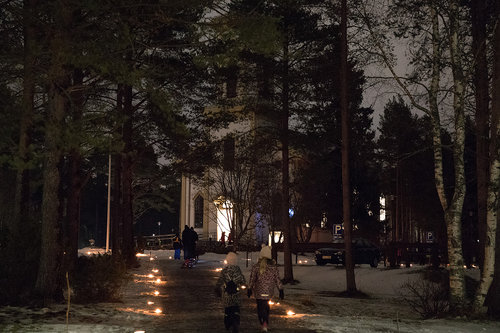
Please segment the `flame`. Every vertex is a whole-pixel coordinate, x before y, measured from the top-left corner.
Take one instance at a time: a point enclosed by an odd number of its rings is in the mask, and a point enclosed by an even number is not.
[[[288,316],[292,316],[296,314],[291,310],[288,310],[287,313]]]
[[[155,290],[154,293],[155,296],[159,296],[160,292],[159,294],[159,291]]]
[[[162,282],[160,278],[158,278],[158,280],[157,278],[155,282],[158,284],[161,284]]]
[[[161,312],[163,311],[159,308],[157,308],[157,310],[156,308],[154,312],[157,314],[163,313]]]
[[[270,305],[274,305],[275,303],[271,300],[269,300],[268,303]]]

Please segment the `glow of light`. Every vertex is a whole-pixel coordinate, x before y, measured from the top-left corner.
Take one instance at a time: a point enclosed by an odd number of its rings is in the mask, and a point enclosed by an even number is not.
[[[169,255],[169,259],[172,259],[171,255],[170,257]]]
[[[216,202],[217,212],[217,240],[220,240],[224,231],[226,240],[230,231],[230,220],[233,215],[232,204],[230,201],[225,201],[219,200]]]
[[[385,205],[386,201],[384,197],[380,197],[380,201],[379,201],[381,209],[380,210],[380,221],[385,221],[386,219],[386,214]]]
[[[463,268],[467,268],[466,264],[465,266],[464,264]]]
[[[150,278],[154,278],[154,275],[152,274],[150,274],[146,277]]]
[[[309,261],[306,260],[303,262],[307,263]]]
[[[139,331],[134,331],[134,333],[145,333],[145,331],[141,330]]]
[[[301,264],[302,264],[302,260],[299,260],[298,263]]]
[[[243,285],[242,284],[241,289],[246,289],[246,287],[247,286]]]
[[[227,260],[224,260],[224,264],[227,265],[228,261],[227,263]]]
[[[152,261],[156,259],[153,258],[151,256],[149,260]]]
[[[268,303],[270,305],[274,305],[275,303],[271,300],[269,300]]]
[[[280,302],[277,302],[276,305],[280,305]]]
[[[162,282],[160,278],[158,278],[158,280],[157,278],[155,282],[158,284],[160,284]]]
[[[157,308],[157,310],[156,308],[154,312],[158,314],[162,313],[162,310],[159,308]]]
[[[157,269],[152,269],[152,272],[157,273],[160,271]]]
[[[410,264],[410,267],[413,267],[413,264]]]
[[[149,255],[141,253],[137,253],[136,256],[137,257],[146,257]]]
[[[159,291],[155,290],[154,293],[155,296],[158,296],[160,294]]]
[[[152,305],[155,303],[152,301],[148,301],[147,303],[148,305]]]
[[[218,272],[222,271],[222,268],[216,268],[215,271]]]
[[[89,255],[91,255],[91,252],[89,251],[86,253]]]
[[[274,231],[274,243],[282,243],[284,241],[283,237],[280,236],[282,235],[281,231]],[[269,235],[269,244],[272,244],[272,232],[270,232]]]
[[[287,313],[288,316],[292,316],[296,314],[291,310],[288,310]]]

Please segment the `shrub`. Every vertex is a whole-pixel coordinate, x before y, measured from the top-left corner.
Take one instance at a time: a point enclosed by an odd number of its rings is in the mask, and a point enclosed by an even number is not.
[[[70,282],[73,289],[75,302],[80,303],[93,303],[109,301],[118,301],[120,297],[120,292],[122,285],[127,281],[126,267],[125,263],[114,258],[110,255],[106,254],[104,255],[96,255],[89,257],[82,256],[78,258],[75,271]]]
[[[401,294],[404,300],[409,304],[412,309],[418,313],[425,319],[443,317],[449,310],[449,292],[446,284],[441,281],[436,282],[426,279],[419,279],[414,281],[409,280],[401,286],[402,291]]]

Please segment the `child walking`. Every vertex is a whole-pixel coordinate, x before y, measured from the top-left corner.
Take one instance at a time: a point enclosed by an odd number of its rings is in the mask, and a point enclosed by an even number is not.
[[[238,265],[238,258],[237,254],[233,252],[229,252],[227,255],[225,260],[227,265],[221,272],[221,274],[216,284],[215,291],[218,296],[222,297],[222,301],[225,308],[224,321],[226,330],[231,329],[231,333],[238,333],[240,324],[240,301],[241,303],[239,292],[240,286],[246,285],[245,278],[241,271],[240,267]]]
[[[273,297],[275,289],[279,289],[279,298],[284,299],[284,293],[278,270],[276,263],[271,256],[271,247],[267,246],[263,246],[260,252],[259,261],[253,265],[250,276],[249,284],[247,292],[249,298],[253,293],[257,303],[257,308],[258,318],[261,325],[262,331],[267,332],[269,323],[269,315],[270,311],[269,300]]]

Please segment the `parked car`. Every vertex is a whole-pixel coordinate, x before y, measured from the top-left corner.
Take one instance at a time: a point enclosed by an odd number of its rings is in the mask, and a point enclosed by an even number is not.
[[[354,264],[370,264],[371,267],[377,267],[382,255],[380,249],[373,243],[365,239],[356,238],[352,240],[353,258]],[[345,251],[343,243],[337,243],[338,247],[337,248],[331,247],[318,249],[315,253],[315,260],[318,265],[322,266],[328,263],[335,264],[345,264]]]

